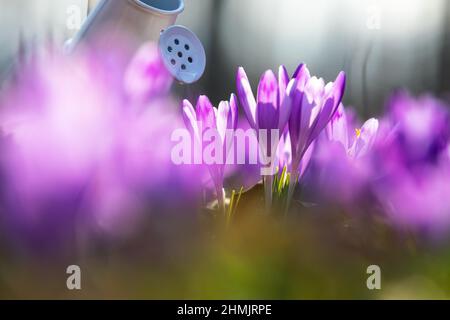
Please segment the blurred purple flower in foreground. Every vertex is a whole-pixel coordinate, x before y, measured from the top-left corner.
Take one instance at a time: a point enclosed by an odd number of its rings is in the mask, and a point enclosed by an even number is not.
[[[189,168],[180,169],[171,163],[171,132],[182,125],[182,118],[176,112],[176,105],[167,95],[169,79],[167,73],[160,74],[156,54],[147,46],[144,51],[149,54],[148,66],[144,61],[134,61],[126,73],[130,81],[123,87],[123,74],[110,66],[118,66],[121,60],[114,60],[120,53],[99,59],[88,52],[72,57],[61,56],[55,53],[42,58],[37,58],[19,72],[18,82],[2,93],[0,118],[1,138],[0,174],[1,178],[0,196],[1,212],[14,228],[28,232],[22,232],[34,247],[63,246],[66,239],[70,238],[76,225],[82,225],[120,233],[129,231],[143,217],[137,213],[170,211],[176,212],[176,205],[182,206],[188,211],[186,204],[196,199],[196,191],[190,183],[194,174]],[[139,68],[152,71],[131,81]],[[146,97],[145,101],[131,95],[135,94]],[[153,99],[157,94],[161,98]]]
[[[147,101],[153,97],[158,96],[166,96],[174,80],[167,70],[161,58],[157,45],[154,43],[149,43],[142,46],[137,53],[127,69],[124,79],[124,87],[125,91],[131,98],[140,100],[141,101]]]
[[[217,160],[207,164],[208,169],[215,189],[219,205],[223,211],[225,209],[223,187],[224,171],[227,160],[227,156],[233,143],[234,135],[238,122],[238,113],[236,96],[232,94],[229,101],[221,101],[217,109],[215,109],[207,96],[199,96],[195,110],[192,105],[188,100],[183,100],[183,115],[186,126],[189,130],[193,139],[197,139],[197,143],[201,146],[200,150],[194,150],[194,152],[200,151],[202,157],[205,150],[204,140],[210,141],[216,146],[215,151],[222,150],[221,154],[211,156]]]

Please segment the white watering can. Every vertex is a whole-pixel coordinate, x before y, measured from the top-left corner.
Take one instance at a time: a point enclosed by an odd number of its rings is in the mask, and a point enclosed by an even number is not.
[[[204,49],[198,37],[186,27],[174,25],[178,15],[184,10],[184,0],[102,0],[88,17],[82,28],[71,43],[70,50],[75,50],[78,46],[92,45],[97,46],[99,42],[103,45],[113,44],[124,33],[127,37],[127,45],[131,46],[131,52],[135,52],[144,43],[150,41],[158,42],[161,56],[168,71],[179,81],[189,84],[198,81],[203,74],[206,64],[206,57]]]

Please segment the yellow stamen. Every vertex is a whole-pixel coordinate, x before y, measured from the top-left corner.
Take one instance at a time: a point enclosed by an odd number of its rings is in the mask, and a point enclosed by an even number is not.
[[[356,137],[359,138],[361,134],[361,129],[357,128],[355,129],[356,135]]]

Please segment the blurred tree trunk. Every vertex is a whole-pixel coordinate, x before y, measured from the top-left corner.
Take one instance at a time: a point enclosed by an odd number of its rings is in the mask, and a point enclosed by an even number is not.
[[[440,85],[439,91],[445,93],[450,93],[450,1],[445,1],[443,13],[444,15],[443,36],[441,56],[441,61],[439,73],[440,75],[439,87]]]
[[[210,17],[211,21],[210,26],[211,26],[209,43],[209,50],[207,50],[209,53],[209,65],[211,66],[206,78],[207,80],[206,84],[207,88],[207,92],[210,92],[212,97],[217,97],[221,95],[223,91],[220,84],[222,83],[220,76],[224,74],[223,56],[221,58],[220,37],[220,32],[222,13],[224,4],[223,0],[214,0],[211,9]],[[220,98],[226,99],[227,97]]]

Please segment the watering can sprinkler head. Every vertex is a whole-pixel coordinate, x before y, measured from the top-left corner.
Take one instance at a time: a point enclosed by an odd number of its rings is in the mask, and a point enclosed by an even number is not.
[[[203,47],[197,36],[191,31],[185,27],[181,26],[172,26],[162,31],[159,41],[159,48],[160,54],[168,71],[178,80],[187,84],[193,83],[200,79],[204,72],[206,64],[206,55]]]
[[[80,31],[71,42],[69,50],[74,51],[80,46],[87,45],[98,46],[103,48],[114,43],[120,35],[126,34],[128,44],[134,54],[143,43],[150,41],[158,42],[159,51],[165,66],[172,76],[182,83],[191,84],[200,79],[204,72],[206,64],[206,54],[201,42],[195,34],[186,27],[174,25],[177,17],[184,9],[184,0],[102,0],[90,15]]]

